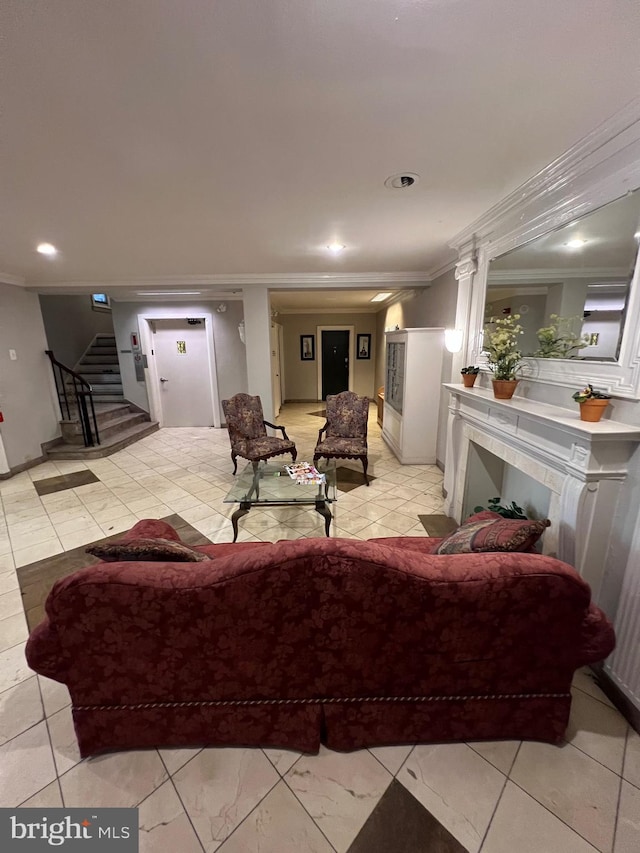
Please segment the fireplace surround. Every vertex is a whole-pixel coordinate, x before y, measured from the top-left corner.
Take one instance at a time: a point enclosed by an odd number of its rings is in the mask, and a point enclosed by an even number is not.
[[[447,432],[447,456],[445,468],[446,514],[461,522],[470,463],[473,464],[472,443],[485,449],[548,488],[550,495],[548,515],[552,523],[543,540],[543,552],[572,564],[590,585],[596,602],[601,596],[612,520],[631,457],[640,439],[640,428],[608,420],[595,423],[582,422],[577,412],[516,396],[509,400],[496,400],[488,389],[445,383],[445,387],[451,394]]]

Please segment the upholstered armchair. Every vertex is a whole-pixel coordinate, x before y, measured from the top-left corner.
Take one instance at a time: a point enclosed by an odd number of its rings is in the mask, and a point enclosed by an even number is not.
[[[363,465],[365,484],[369,485],[367,473],[368,461],[367,434],[369,401],[367,397],[361,397],[349,390],[335,395],[328,395],[326,399],[326,422],[319,432],[314,454],[314,462],[321,458],[349,458],[360,459]]]
[[[222,402],[231,445],[231,459],[234,465],[233,475],[237,470],[237,456],[255,463],[279,455],[290,453],[294,462],[297,457],[296,444],[289,439],[283,426],[277,426],[264,420],[260,397],[239,393],[228,400]],[[282,431],[282,438],[267,435],[266,426]]]

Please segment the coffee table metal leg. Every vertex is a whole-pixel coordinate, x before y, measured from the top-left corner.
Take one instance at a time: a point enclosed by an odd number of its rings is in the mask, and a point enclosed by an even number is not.
[[[238,533],[238,520],[242,517],[248,513],[251,507],[251,503],[247,502],[241,502],[239,508],[235,510],[231,518],[234,535],[233,538],[233,542],[235,543],[237,539]]]
[[[330,509],[324,501],[316,501],[315,506],[316,511],[324,517],[325,523],[325,534],[328,538],[332,516]]]

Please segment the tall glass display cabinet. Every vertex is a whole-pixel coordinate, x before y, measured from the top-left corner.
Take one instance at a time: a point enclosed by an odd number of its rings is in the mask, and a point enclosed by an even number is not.
[[[435,464],[439,406],[441,391],[441,376],[444,341],[444,328],[412,328],[386,332],[386,348],[384,410],[382,436],[402,464]]]

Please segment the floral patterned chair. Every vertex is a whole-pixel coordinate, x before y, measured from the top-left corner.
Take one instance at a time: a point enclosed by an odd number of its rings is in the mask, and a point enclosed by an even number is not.
[[[368,462],[367,434],[369,403],[368,397],[361,397],[349,390],[335,395],[328,395],[326,399],[326,422],[319,432],[314,454],[314,462],[321,458],[349,458],[360,459],[363,465],[365,484],[370,485],[367,474]],[[324,440],[323,433],[327,433]]]
[[[253,396],[243,393],[239,393],[228,400],[223,400],[222,404],[231,443],[231,458],[234,465],[233,475],[237,474],[237,456],[255,463],[279,455],[290,453],[294,462],[297,457],[296,444],[289,439],[283,426],[277,426],[264,420],[260,396]],[[267,435],[266,426],[282,431],[282,438]]]

